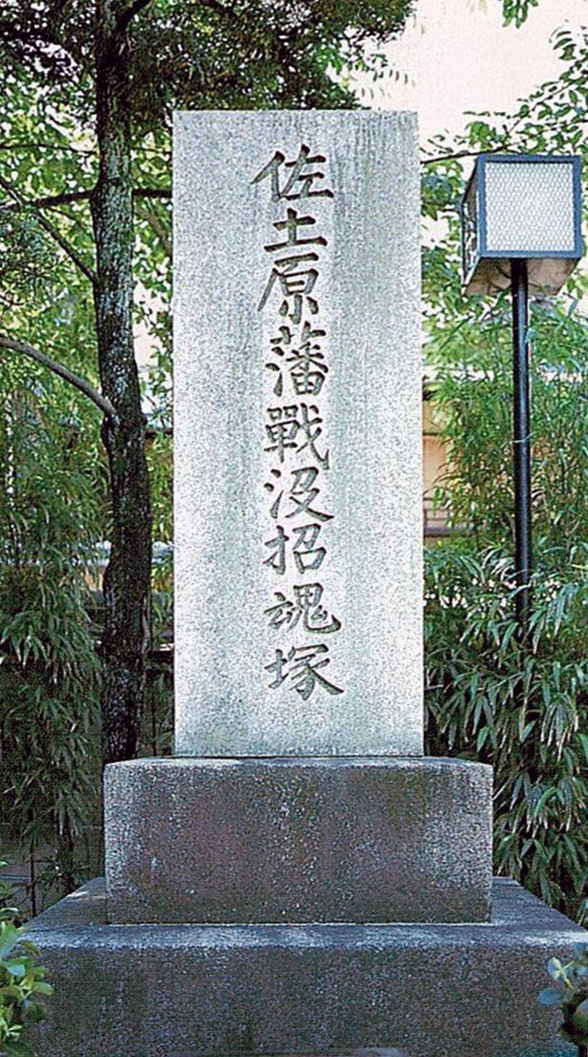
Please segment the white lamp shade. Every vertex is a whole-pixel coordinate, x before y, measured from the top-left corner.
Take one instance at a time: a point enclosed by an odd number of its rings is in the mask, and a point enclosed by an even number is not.
[[[572,156],[480,155],[462,202],[464,275],[467,293],[493,293],[510,285],[510,263],[512,259],[526,259],[528,263],[529,287],[532,293],[557,293],[582,257],[580,159]]]

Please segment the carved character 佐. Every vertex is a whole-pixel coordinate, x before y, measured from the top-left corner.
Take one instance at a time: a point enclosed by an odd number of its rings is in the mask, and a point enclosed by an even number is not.
[[[272,200],[277,201],[281,199],[294,200],[315,197],[333,197],[333,192],[329,189],[313,189],[313,184],[324,179],[325,173],[320,170],[312,170],[313,166],[322,164],[326,162],[326,157],[319,154],[312,156],[310,149],[306,144],[302,144],[297,157],[294,161],[286,161],[285,155],[281,151],[277,150],[272,158],[251,181],[254,185],[268,178],[270,182]]]

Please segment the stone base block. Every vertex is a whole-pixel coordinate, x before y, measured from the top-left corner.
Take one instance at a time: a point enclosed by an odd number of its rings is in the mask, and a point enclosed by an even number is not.
[[[169,758],[136,760],[108,766],[105,781],[106,872],[109,921],[122,923],[433,922],[487,921],[490,911],[492,835],[491,802],[492,768],[477,763],[435,758],[283,758],[235,759]]]
[[[59,1057],[251,1057],[264,1054],[325,1054],[358,1047],[397,1047],[411,1057],[573,1057],[576,1048],[563,1043],[556,1034],[558,1013],[537,1005],[537,992],[549,983],[545,968],[549,956],[570,957],[574,942],[585,941],[587,933],[507,879],[495,882],[492,923],[471,925],[307,925],[292,926],[106,925],[104,893],[97,881],[48,910],[33,922],[29,933],[40,948],[56,992],[47,1002],[48,1020],[34,1029],[38,1053]]]

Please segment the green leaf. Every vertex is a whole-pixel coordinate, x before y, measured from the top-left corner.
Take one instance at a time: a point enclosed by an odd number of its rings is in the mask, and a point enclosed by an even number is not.
[[[550,1006],[561,1005],[562,999],[562,994],[553,988],[548,988],[541,991],[538,996],[537,1000],[541,1005]]]
[[[0,967],[18,979],[22,979],[25,975],[26,971],[26,966],[22,961],[14,960],[7,961],[3,960],[0,963]]]
[[[35,1057],[35,1052],[31,1046],[26,1042],[19,1040],[18,1041],[5,1043],[3,1045],[6,1057]]]
[[[583,1037],[583,1041],[588,1041],[588,999],[584,999],[576,1008],[571,1018],[571,1023],[575,1032],[579,1033]]]
[[[50,995],[54,993],[54,988],[48,983],[40,981],[34,984],[32,989],[35,994],[37,993],[41,994]]]
[[[563,966],[560,960],[556,957],[552,957],[547,964],[547,971],[552,978],[556,980],[562,978]]]
[[[18,944],[22,934],[21,930],[14,925],[11,921],[0,921],[0,960],[3,960],[14,948]]]

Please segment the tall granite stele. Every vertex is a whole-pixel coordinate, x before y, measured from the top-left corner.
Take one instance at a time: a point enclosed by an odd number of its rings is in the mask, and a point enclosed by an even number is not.
[[[56,976],[64,965],[84,975],[82,1015],[60,1010],[70,1030],[59,1054],[184,1057],[202,1053],[320,1051],[361,1046],[403,1046],[412,1057],[507,1057],[553,1036],[553,1017],[534,1008],[546,957],[584,934],[509,881],[499,883],[491,917],[491,769],[483,764],[423,757],[422,645],[421,384],[417,130],[413,114],[330,112],[203,112],[178,115],[175,138],[175,262],[176,756],[110,765],[106,773],[106,921],[102,891],[92,886],[39,919],[34,932]],[[518,999],[512,1009],[511,980],[516,979]],[[65,955],[67,929],[76,953]]]
[[[176,759],[132,762],[109,768],[106,781],[108,901],[111,921],[163,922],[464,921],[489,919],[491,876],[491,770],[484,765],[423,759],[422,641],[421,384],[419,285],[419,197],[415,120],[409,115],[208,112],[178,116],[175,145],[175,537]]]

